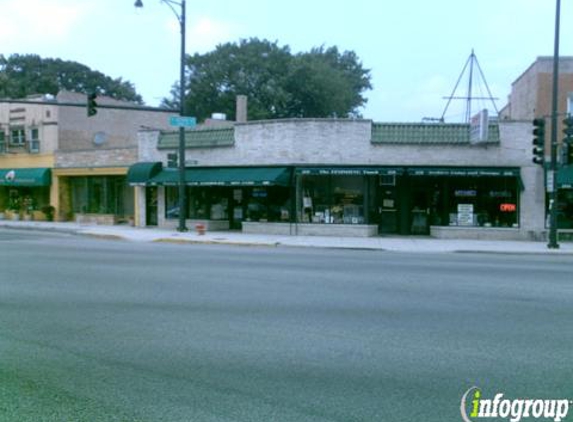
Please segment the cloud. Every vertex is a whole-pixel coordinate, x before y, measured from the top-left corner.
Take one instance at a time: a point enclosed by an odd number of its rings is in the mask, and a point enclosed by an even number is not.
[[[66,0],[4,0],[2,7],[2,13],[0,17],[0,42],[4,47],[11,46],[33,45],[40,39],[42,43],[51,42],[58,42],[66,39],[71,33],[73,29],[89,11],[89,6],[85,4],[80,4],[76,1]]]

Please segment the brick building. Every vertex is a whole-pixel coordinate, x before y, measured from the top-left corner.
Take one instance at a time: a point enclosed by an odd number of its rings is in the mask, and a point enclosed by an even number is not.
[[[88,118],[85,107],[86,95],[61,91],[55,98],[46,96],[34,96],[15,103],[0,100],[0,211],[12,211],[22,217],[28,217],[32,214],[37,219],[45,218],[46,206],[54,207],[54,217],[59,220],[80,219],[92,219],[96,221],[114,222],[133,217],[133,192],[125,182],[128,167],[137,161],[137,131],[144,127],[167,128],[168,116],[162,112],[135,110],[99,109],[95,116]],[[117,101],[106,97],[100,97],[96,100],[101,104],[124,106],[134,104]],[[80,105],[76,107],[62,105],[71,103]]]
[[[201,128],[186,132],[187,158],[193,163],[186,170],[189,225],[200,222],[215,230],[233,228],[249,232],[370,236],[386,233],[432,235],[437,237],[527,239],[543,237],[544,229],[543,170],[531,162],[530,145],[531,122],[504,122],[489,125],[488,137],[478,144],[470,143],[470,126],[461,124],[379,124],[366,120],[319,119],[293,119],[240,123],[231,128]],[[136,223],[140,226],[153,225],[176,227],[178,214],[178,170],[166,168],[167,154],[176,147],[173,134],[157,131],[141,131],[139,137],[139,163],[131,167],[128,180],[136,189]]]
[[[549,162],[552,105],[553,77],[553,57],[538,57],[536,61],[521,75],[513,82],[507,105],[500,112],[500,119],[531,121],[535,118],[546,118],[546,161]],[[561,147],[564,136],[562,132],[563,126],[562,121],[566,115],[573,113],[573,57],[560,57],[559,61],[558,102],[558,159],[560,167],[557,174],[558,200],[558,212],[557,219],[558,227],[564,229],[573,229],[573,163],[566,163],[572,159],[566,157],[566,151]],[[548,200],[546,200],[546,208],[548,208]]]

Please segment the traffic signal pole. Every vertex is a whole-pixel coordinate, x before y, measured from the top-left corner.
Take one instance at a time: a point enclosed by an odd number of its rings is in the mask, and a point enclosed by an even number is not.
[[[558,108],[558,90],[559,68],[559,45],[560,23],[560,0],[556,0],[556,13],[555,32],[554,51],[553,74],[552,109],[551,120],[551,155],[550,170],[548,176],[548,187],[550,187],[550,195],[549,208],[550,216],[549,239],[547,247],[551,249],[555,249],[559,248],[557,236],[557,188],[556,184],[557,162],[557,140]]]

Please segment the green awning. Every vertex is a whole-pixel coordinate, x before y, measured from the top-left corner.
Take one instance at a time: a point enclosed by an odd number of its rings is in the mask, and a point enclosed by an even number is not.
[[[0,169],[0,186],[19,187],[42,187],[51,185],[51,168],[19,168],[17,169]]]
[[[296,173],[302,175],[322,175],[327,176],[331,175],[340,176],[348,176],[391,175],[400,175],[404,172],[401,167],[301,167],[296,169]]]
[[[461,167],[457,168],[445,167],[415,167],[406,169],[409,176],[447,176],[470,177],[520,177],[520,170],[517,168],[487,168]]]
[[[570,166],[565,166],[560,169],[557,173],[557,186],[560,188],[573,188],[573,165],[568,165]]]
[[[162,162],[141,162],[133,165],[129,168],[127,175],[127,182],[131,185],[144,185],[151,179],[161,172],[162,168]]]
[[[221,168],[198,168],[186,169],[185,174],[185,179],[186,185],[195,186],[290,186],[290,170],[285,167],[223,167]],[[177,169],[165,169],[149,181],[149,185],[163,185],[168,186],[178,185],[179,179],[179,173]]]

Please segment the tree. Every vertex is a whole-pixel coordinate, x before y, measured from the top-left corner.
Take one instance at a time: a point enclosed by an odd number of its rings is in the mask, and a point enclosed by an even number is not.
[[[133,84],[120,78],[114,79],[77,62],[48,58],[42,58],[37,55],[21,55],[15,54],[6,58],[0,54],[0,98],[21,98],[34,94],[49,94],[56,95],[61,89],[86,94],[92,92],[122,100],[134,102],[139,104],[143,103],[142,97],[136,92]]]
[[[238,94],[248,95],[248,114],[250,120],[296,117],[338,117],[357,116],[359,108],[367,102],[362,95],[364,91],[371,88],[369,71],[363,68],[354,52],[339,53],[337,48],[315,48],[308,53],[292,54],[288,46],[281,47],[275,42],[254,38],[236,43],[228,43],[217,46],[215,50],[204,55],[196,54],[187,58],[187,82],[186,109],[188,114],[203,120],[214,112],[222,112],[233,118],[235,114],[235,99]],[[163,106],[178,108],[178,85],[174,85],[169,99],[164,99]]]
[[[363,92],[372,88],[369,71],[362,68],[358,58],[354,52],[339,53],[337,47],[331,47],[327,49],[323,47],[313,49],[308,53],[299,54],[294,59],[288,84],[288,90],[291,95],[292,100],[290,104],[289,115],[296,117],[359,117],[358,109],[366,104],[367,99],[362,96]]]

